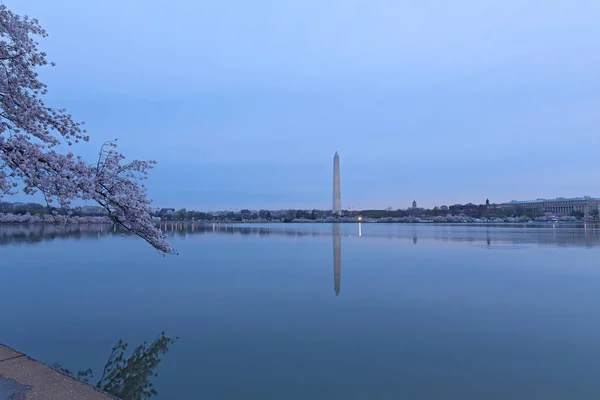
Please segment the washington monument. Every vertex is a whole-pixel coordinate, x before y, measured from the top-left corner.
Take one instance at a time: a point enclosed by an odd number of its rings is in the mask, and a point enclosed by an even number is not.
[[[341,204],[340,181],[340,173],[339,156],[337,152],[336,152],[333,159],[333,201],[332,214],[337,215],[341,215]]]

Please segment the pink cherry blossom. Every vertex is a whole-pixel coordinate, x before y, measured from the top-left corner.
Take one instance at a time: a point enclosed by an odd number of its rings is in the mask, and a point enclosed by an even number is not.
[[[89,163],[72,153],[62,154],[56,151],[54,147],[62,143],[70,145],[89,140],[82,122],[76,122],[66,110],[47,107],[41,97],[47,93],[47,86],[38,80],[37,68],[47,65],[46,54],[38,49],[38,44],[32,37],[46,37],[47,33],[36,20],[14,14],[4,5],[0,4],[0,196],[14,194],[19,182],[23,183],[23,191],[28,194],[41,192],[48,203],[68,209],[73,199],[93,200],[106,209],[110,218],[117,223],[145,240],[161,252],[168,253],[173,251],[162,232],[156,227],[152,215],[151,202],[147,197],[143,182],[155,162],[134,160],[126,162],[124,156],[117,151],[115,142],[105,143],[102,147],[97,162]]]

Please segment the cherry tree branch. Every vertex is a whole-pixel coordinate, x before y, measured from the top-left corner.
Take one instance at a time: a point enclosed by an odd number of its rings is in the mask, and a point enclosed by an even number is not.
[[[4,72],[0,77],[0,162],[4,165],[0,173],[0,197],[4,194],[13,194],[17,185],[15,179],[23,181],[23,191],[30,195],[40,190],[49,205],[55,201],[67,210],[74,199],[93,200],[106,210],[113,220],[126,229],[142,238],[164,254],[173,251],[162,232],[155,225],[152,216],[151,202],[146,195],[146,189],[142,183],[155,162],[134,160],[126,163],[125,157],[117,151],[115,142],[106,142],[101,148],[97,162],[90,164],[70,153],[61,154],[52,148],[64,141],[69,145],[89,140],[82,122],[76,122],[66,110],[46,106],[42,98],[47,92],[46,84],[38,80],[37,67],[47,66],[46,54],[38,49],[34,36],[46,37],[47,33],[36,20],[14,14],[5,5],[0,4],[0,62]]]

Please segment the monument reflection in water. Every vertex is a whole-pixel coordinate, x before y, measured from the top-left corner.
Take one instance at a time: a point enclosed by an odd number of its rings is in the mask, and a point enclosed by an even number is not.
[[[341,232],[339,224],[332,224],[333,248],[334,270],[334,285],[335,295],[339,296],[340,291],[341,273]]]

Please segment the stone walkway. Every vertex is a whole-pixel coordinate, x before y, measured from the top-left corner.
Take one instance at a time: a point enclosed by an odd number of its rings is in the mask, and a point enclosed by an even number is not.
[[[117,398],[106,394],[93,386],[76,379],[10,348],[0,344],[0,400],[118,400]]]

